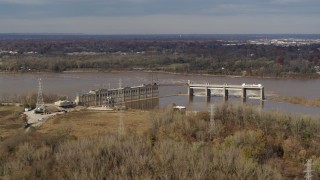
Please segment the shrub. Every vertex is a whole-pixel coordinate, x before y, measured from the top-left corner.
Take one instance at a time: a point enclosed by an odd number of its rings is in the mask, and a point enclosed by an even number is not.
[[[73,127],[66,127],[57,134],[53,135],[45,135],[34,132],[13,137],[1,143],[1,148],[5,149],[5,155],[0,156],[0,176],[15,179],[37,179],[41,178],[48,179],[282,179],[283,174],[287,178],[299,178],[302,173],[298,172],[307,158],[314,156],[319,158],[320,152],[318,147],[319,141],[319,123],[317,119],[305,117],[291,116],[275,113],[261,112],[251,107],[244,107],[224,105],[215,108],[215,126],[212,133],[207,113],[191,114],[186,115],[178,113],[174,113],[171,107],[161,109],[150,112],[150,119],[152,123],[148,132],[145,132],[144,136],[137,136],[133,134],[127,134],[120,137],[114,134],[100,135],[96,137],[76,139],[69,135]],[[268,162],[277,162],[277,170],[270,167]],[[318,168],[319,161],[317,158],[314,162],[314,168]]]

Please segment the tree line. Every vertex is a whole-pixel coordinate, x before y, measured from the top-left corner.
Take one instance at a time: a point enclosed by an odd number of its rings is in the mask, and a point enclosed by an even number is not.
[[[49,42],[45,41],[30,43],[31,47],[35,46],[35,51],[42,48],[41,43],[45,46],[50,46],[49,50],[29,55],[22,53],[31,49],[25,49],[29,44],[20,47],[18,43],[11,42],[12,46],[17,47],[19,53],[14,55],[6,54],[0,54],[0,71],[15,72],[34,72],[41,71],[60,72],[70,70],[74,70],[95,69],[104,71],[113,70],[123,70],[142,69],[160,71],[195,73],[205,73],[223,75],[237,75],[254,76],[293,77],[299,76],[316,77],[320,69],[320,53],[319,46],[314,44],[312,45],[281,47],[272,45],[255,45],[245,44],[227,45],[217,41],[211,40],[114,40],[110,41],[96,40],[97,41]],[[92,54],[81,54],[84,52],[92,52]],[[78,52],[79,54],[67,54],[72,52]]]

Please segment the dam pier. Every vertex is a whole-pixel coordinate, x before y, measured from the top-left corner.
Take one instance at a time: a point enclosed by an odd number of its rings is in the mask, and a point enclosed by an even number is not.
[[[193,95],[194,97],[194,91],[198,89],[202,90],[205,92],[205,96],[210,97],[213,93],[214,95],[213,90],[217,90],[222,91],[222,95],[224,98],[224,100],[228,100],[229,96],[229,91],[240,91],[241,93],[241,97],[243,101],[246,101],[247,97],[247,91],[258,91],[259,93],[259,98],[262,102],[265,99],[264,86],[260,84],[247,84],[243,83],[242,85],[219,84],[211,84],[207,83],[203,84],[192,83],[189,79],[187,84],[188,86],[188,96],[192,97]]]

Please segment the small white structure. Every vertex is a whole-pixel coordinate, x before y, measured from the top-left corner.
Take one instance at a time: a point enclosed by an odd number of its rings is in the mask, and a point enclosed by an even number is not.
[[[31,110],[30,108],[24,108],[24,111],[27,112]]]
[[[180,111],[181,113],[185,113],[186,111],[186,107],[184,106],[173,106],[173,110],[176,111]]]

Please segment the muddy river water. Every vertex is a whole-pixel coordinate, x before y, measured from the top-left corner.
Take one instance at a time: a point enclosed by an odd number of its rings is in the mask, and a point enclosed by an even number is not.
[[[284,96],[295,96],[304,97],[310,99],[320,99],[320,79],[303,80],[289,79],[269,79],[238,77],[223,77],[200,75],[188,75],[159,73],[137,72],[85,72],[77,73],[74,72],[70,73],[44,73],[22,74],[0,74],[0,96],[17,94],[24,94],[30,92],[37,92],[38,80],[40,77],[42,79],[43,89],[44,93],[53,93],[67,95],[71,100],[75,97],[77,93],[82,93],[87,92],[92,89],[105,88],[115,88],[119,86],[119,81],[121,78],[122,86],[132,86],[156,82],[164,85],[159,87],[160,97],[159,104],[162,106],[174,103],[178,105],[187,106],[188,109],[197,110],[207,110],[212,103],[215,104],[223,103],[223,97],[212,96],[208,100],[201,91],[195,93],[196,95],[192,100],[187,96],[171,96],[177,94],[187,94],[187,88],[186,84],[188,80],[198,83],[224,84],[224,83],[240,85],[243,83],[250,84],[262,84],[265,88],[265,92],[267,100],[262,105],[259,100],[253,99],[248,99],[246,103],[255,104],[262,107],[267,110],[276,111],[280,111],[292,113],[299,113],[320,116],[320,108],[292,104],[280,101],[270,100],[270,97],[275,95]],[[228,103],[242,103],[240,98],[234,97],[230,97]],[[238,95],[235,91],[233,95]]]

